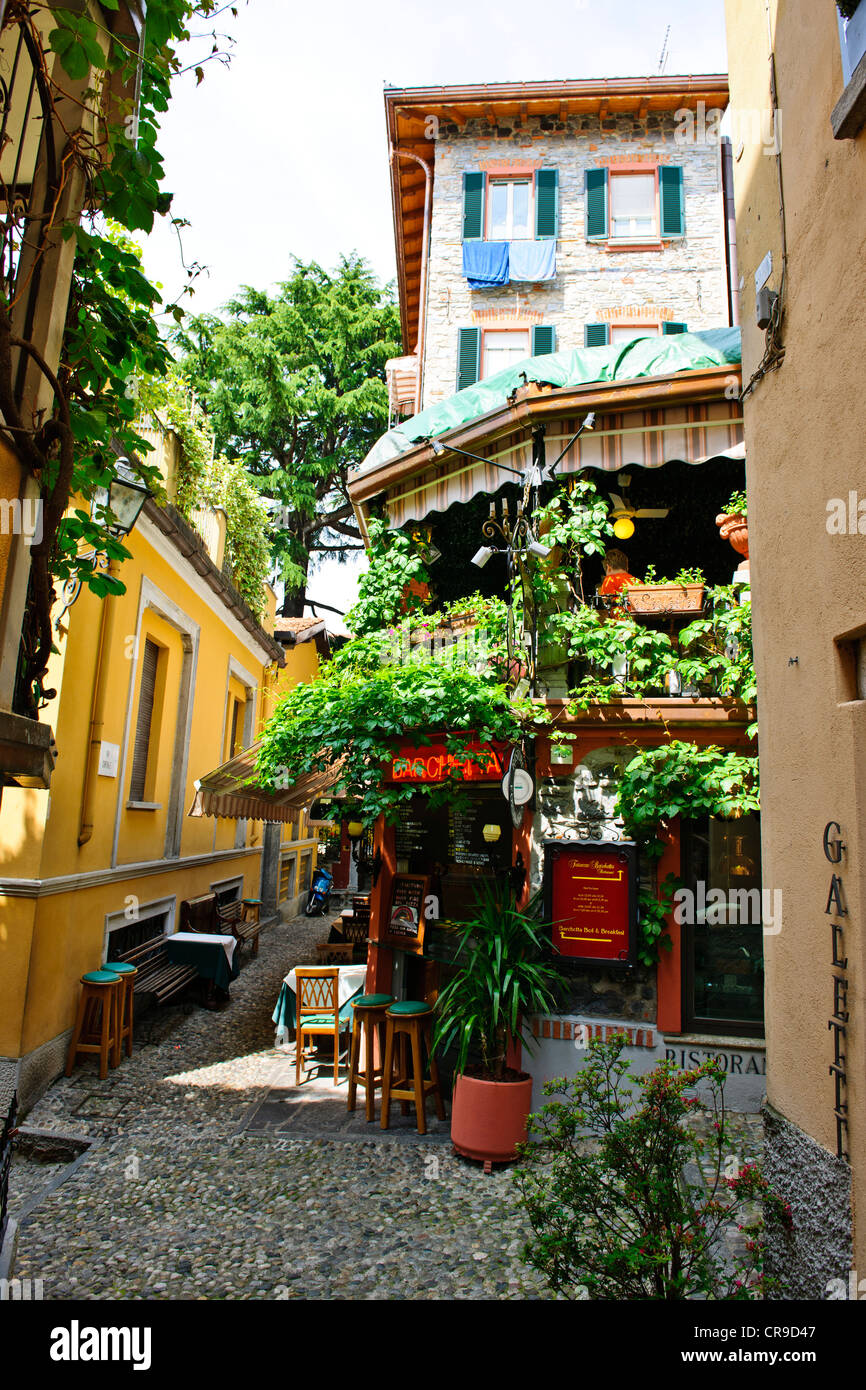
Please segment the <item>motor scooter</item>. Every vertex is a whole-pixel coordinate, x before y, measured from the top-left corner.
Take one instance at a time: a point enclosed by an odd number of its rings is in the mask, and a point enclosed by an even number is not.
[[[325,868],[317,868],[314,872],[305,908],[305,914],[310,917],[324,914],[328,911],[330,894],[333,883],[333,876]]]

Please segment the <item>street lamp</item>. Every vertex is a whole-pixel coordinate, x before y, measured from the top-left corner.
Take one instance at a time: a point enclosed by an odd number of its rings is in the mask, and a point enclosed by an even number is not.
[[[116,465],[116,471],[109,484],[108,489],[97,489],[91,511],[92,520],[102,521],[107,511],[114,519],[105,523],[112,535],[119,539],[129,534],[134,527],[146,501],[151,494],[148,488],[136,478],[127,458],[118,458]]]
[[[107,488],[96,488],[91,504],[91,520],[97,524],[104,525],[113,538],[122,539],[132,531],[151,492],[137,477],[127,457],[121,457],[116,460],[115,472]],[[55,630],[59,630],[63,617],[76,601],[81,591],[82,579],[77,576],[65,582],[62,593],[64,604],[55,621]],[[107,569],[109,563],[105,555],[95,549],[77,555],[80,562]]]

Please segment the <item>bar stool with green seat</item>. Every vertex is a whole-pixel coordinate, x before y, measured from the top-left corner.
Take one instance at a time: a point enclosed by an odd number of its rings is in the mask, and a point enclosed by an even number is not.
[[[102,968],[106,971],[111,971],[122,978],[122,988],[117,994],[118,1017],[115,1047],[112,1059],[112,1067],[120,1065],[123,1046],[125,1040],[127,1056],[132,1056],[133,1025],[134,1021],[134,982],[138,972],[136,967],[126,962],[108,962]]]
[[[391,1100],[399,1100],[407,1114],[409,1101],[415,1103],[418,1134],[426,1134],[425,1102],[428,1095],[434,1095],[437,1115],[440,1120],[445,1120],[445,1109],[440,1090],[437,1064],[432,1054],[431,1043],[433,1008],[425,1001],[398,1001],[386,1010],[386,1044],[383,1068],[381,1128],[388,1129]],[[429,1062],[430,1080],[425,1079],[421,1045],[423,1037]],[[394,1074],[394,1061],[395,1041],[399,1043],[401,1056],[396,1078]],[[407,1044],[411,1048],[412,1074],[408,1070]]]
[[[354,1111],[357,1085],[362,1085],[365,1089],[367,1123],[374,1120],[375,1090],[382,1087],[383,1066],[376,1068],[374,1064],[374,1037],[378,1034],[380,1059],[384,1058],[385,1051],[381,1031],[386,1022],[387,1007],[395,1002],[394,996],[387,994],[362,995],[352,1001],[353,1023],[348,1084],[348,1111]],[[362,1028],[365,1036],[365,1062],[363,1070],[359,1070]]]
[[[65,1069],[66,1077],[72,1072],[78,1053],[95,1053],[99,1055],[99,1077],[104,1080],[107,1076],[109,1057],[116,1049],[118,1007],[118,997],[124,986],[119,974],[107,970],[86,972],[81,978],[82,990]]]

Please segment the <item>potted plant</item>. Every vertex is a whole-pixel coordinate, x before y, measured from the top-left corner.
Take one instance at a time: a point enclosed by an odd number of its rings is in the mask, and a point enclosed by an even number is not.
[[[728,500],[724,511],[716,516],[716,524],[719,528],[722,539],[728,540],[737,553],[744,557],[737,569],[736,574],[747,578],[749,574],[749,556],[747,514],[747,500],[745,491],[735,491]]]
[[[525,912],[516,907],[510,884],[499,886],[486,881],[480,884],[473,919],[459,924],[460,940],[455,962],[458,972],[438,997],[434,1050],[456,1049],[451,1135],[456,1152],[483,1161],[488,1172],[492,1162],[510,1161],[525,1138],[532,1101],[532,1078],[508,1065],[509,1050],[518,1040],[531,1049],[534,1043],[525,1030],[527,1017],[554,1008],[554,988],[561,975],[546,958],[550,949],[532,903]],[[470,1061],[473,1051],[479,1056],[477,1064]]]
[[[682,568],[674,579],[656,577],[654,566],[648,566],[643,584],[626,587],[628,609],[633,613],[650,614],[671,614],[701,612],[706,582],[702,570],[694,568]]]

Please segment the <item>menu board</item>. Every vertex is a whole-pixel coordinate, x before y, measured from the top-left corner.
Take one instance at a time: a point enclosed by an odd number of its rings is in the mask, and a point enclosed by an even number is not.
[[[486,805],[471,804],[463,809],[449,808],[449,858],[456,864],[486,867],[490,861],[490,855],[483,838],[483,825],[486,820]]]
[[[544,869],[545,915],[552,924],[552,947],[557,954],[573,959],[628,969],[635,964],[637,915],[636,847],[633,843],[566,842],[544,841],[545,865]]]
[[[414,855],[424,851],[427,834],[424,821],[419,819],[404,819],[397,825],[395,833],[395,848],[398,859],[409,859]]]
[[[423,945],[425,922],[424,911],[425,901],[429,894],[429,877],[419,875],[397,874],[394,878],[384,938],[386,944],[419,953]]]

